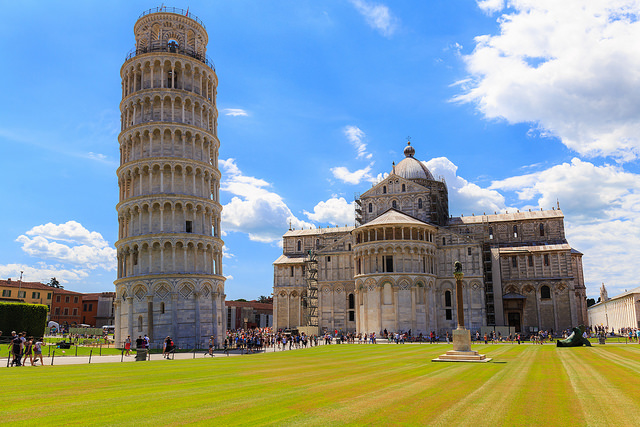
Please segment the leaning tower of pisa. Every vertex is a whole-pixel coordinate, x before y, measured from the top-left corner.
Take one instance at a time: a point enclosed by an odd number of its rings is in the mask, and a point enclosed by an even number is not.
[[[222,274],[221,206],[219,201],[220,173],[218,169],[218,153],[216,91],[218,81],[213,64],[206,55],[208,37],[204,24],[194,15],[179,9],[163,7],[144,12],[134,25],[135,47],[128,55],[121,69],[122,86],[120,147],[120,166],[117,171],[119,188],[118,221],[116,300],[115,310],[116,342],[121,344],[129,334],[134,339],[147,333],[155,347],[168,335],[180,346],[204,345],[212,334],[220,344],[225,330],[224,301],[224,278]]]

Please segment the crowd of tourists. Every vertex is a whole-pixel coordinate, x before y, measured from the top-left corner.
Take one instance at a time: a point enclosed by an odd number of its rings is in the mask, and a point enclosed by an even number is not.
[[[10,366],[26,366],[27,360],[28,359],[31,366],[37,366],[38,359],[40,360],[40,364],[44,367],[44,363],[42,353],[42,346],[45,344],[43,338],[35,339],[31,336],[28,338],[26,332],[17,333],[12,331],[11,336],[11,340],[9,344],[9,352],[11,361]]]

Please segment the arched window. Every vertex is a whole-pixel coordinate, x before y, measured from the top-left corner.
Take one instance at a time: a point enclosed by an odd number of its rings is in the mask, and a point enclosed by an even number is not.
[[[423,207],[423,203],[421,198],[419,199],[418,200],[418,209],[422,209]]]
[[[350,293],[348,296],[348,308],[351,309],[355,309],[355,298],[353,293]]]
[[[383,194],[386,194],[387,192],[387,187],[385,186],[383,186]]]
[[[320,245],[320,240],[318,239],[316,239],[316,249],[319,249]]]
[[[445,306],[447,307],[451,307],[452,305],[452,295],[451,291],[447,290],[445,293]]]
[[[544,236],[544,224],[541,223],[539,227],[540,231],[540,236]]]
[[[395,200],[393,201],[392,202],[392,206],[395,210],[397,208],[397,204]]]
[[[372,213],[372,203],[369,203],[368,208],[368,212],[371,213]]]
[[[493,231],[492,227],[489,227],[489,239],[493,239]]]
[[[401,191],[403,192],[407,191],[406,190],[405,184],[402,184]]]
[[[518,236],[518,232],[517,225],[514,225],[513,228],[513,235],[516,239]]]
[[[299,239],[297,242],[297,251],[300,252],[301,250],[301,242]]]
[[[549,299],[551,298],[550,287],[545,285],[540,288],[541,298],[542,299]]]

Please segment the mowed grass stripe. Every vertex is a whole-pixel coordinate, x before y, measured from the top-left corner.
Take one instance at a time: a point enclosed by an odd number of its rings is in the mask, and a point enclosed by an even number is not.
[[[338,345],[295,351],[232,357],[132,363],[5,369],[2,374],[6,384],[19,384],[19,393],[5,393],[0,415],[5,422],[23,422],[26,412],[30,423],[48,425],[180,425],[184,424],[223,425],[363,425],[430,425],[443,420],[455,424],[550,424],[565,425],[604,423],[634,425],[638,422],[628,409],[639,406],[640,386],[635,381],[635,370],[611,363],[600,355],[608,353],[637,362],[640,352],[619,346],[596,349],[557,349],[551,346],[507,345],[473,346],[498,362],[485,364],[431,363],[431,359],[452,347],[443,345]],[[568,357],[577,374],[584,376],[593,371],[602,378],[592,383],[577,384],[566,367]],[[591,401],[603,401],[604,417],[596,418],[589,412]],[[602,394],[603,383],[614,390]],[[459,415],[445,414],[449,407]]]
[[[624,378],[620,378],[619,373],[620,368],[611,363],[606,362],[593,353],[594,348],[582,347],[580,348],[558,348],[557,353],[569,378],[579,403],[587,425],[640,425],[640,414],[638,413],[640,388],[638,383],[633,377],[628,375]]]

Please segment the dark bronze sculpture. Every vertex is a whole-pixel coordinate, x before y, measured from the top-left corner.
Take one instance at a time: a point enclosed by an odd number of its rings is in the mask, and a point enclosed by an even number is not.
[[[556,341],[558,347],[579,347],[584,345],[591,347],[591,343],[587,340],[589,339],[582,337],[585,329],[583,325],[578,326],[580,327],[573,328],[573,333],[566,339]]]

